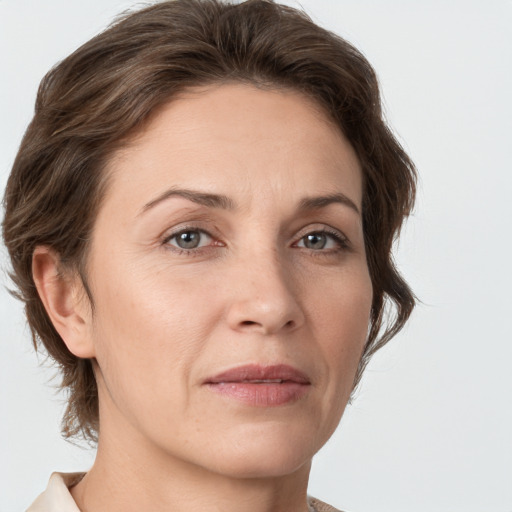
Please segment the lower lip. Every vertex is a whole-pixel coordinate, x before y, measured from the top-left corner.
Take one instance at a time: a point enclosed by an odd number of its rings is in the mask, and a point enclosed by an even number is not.
[[[210,390],[225,396],[253,406],[267,407],[278,406],[297,401],[301,398],[309,391],[310,385],[301,383],[291,382],[273,383],[223,382],[221,383],[211,383],[207,384]]]

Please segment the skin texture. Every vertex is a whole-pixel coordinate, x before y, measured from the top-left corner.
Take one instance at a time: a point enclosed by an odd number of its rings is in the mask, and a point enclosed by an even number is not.
[[[372,292],[365,255],[361,214],[362,180],[359,162],[351,145],[313,102],[296,92],[263,90],[239,83],[192,90],[159,111],[143,132],[109,161],[110,184],[95,224],[87,268],[88,281],[95,304],[92,310],[77,279],[57,276],[58,256],[43,246],[34,252],[34,278],[55,326],[74,355],[94,358],[100,401],[100,438],[95,466],[71,492],[82,511],[188,510],[306,511],[306,491],[311,459],[332,434],[343,415],[367,332]],[[214,375],[247,364],[292,366],[307,375],[310,385],[302,398],[277,406],[255,406],[212,391],[204,382]],[[181,189],[228,196],[229,204],[203,205],[174,193],[163,199],[167,191]],[[348,199],[306,209],[299,208],[305,198],[341,194]],[[186,231],[200,243],[195,249],[181,249],[175,234]],[[329,231],[316,237],[312,246],[305,235]]]

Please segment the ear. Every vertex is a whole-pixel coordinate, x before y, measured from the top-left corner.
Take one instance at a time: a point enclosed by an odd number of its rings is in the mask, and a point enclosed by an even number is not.
[[[71,353],[80,358],[95,358],[94,346],[91,334],[91,308],[81,280],[78,276],[68,276],[60,271],[60,257],[54,250],[45,246],[38,246],[34,251],[32,259],[32,270],[33,278],[42,302],[51,321]]]

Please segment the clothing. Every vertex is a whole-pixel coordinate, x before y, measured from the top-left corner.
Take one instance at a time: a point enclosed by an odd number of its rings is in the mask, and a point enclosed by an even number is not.
[[[80,481],[85,473],[58,473],[56,472],[51,475],[47,488],[34,502],[25,512],[80,512],[80,511],[70,493],[68,488],[74,485]]]
[[[85,473],[53,473],[50,478],[47,488],[34,502],[25,512],[80,512],[68,489],[70,487],[77,484],[83,477]],[[308,498],[310,507],[313,512],[342,512],[314,498]]]

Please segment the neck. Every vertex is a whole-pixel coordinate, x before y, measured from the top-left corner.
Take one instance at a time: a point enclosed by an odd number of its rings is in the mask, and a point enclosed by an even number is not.
[[[142,510],[184,512],[207,511],[240,512],[307,512],[307,487],[310,465],[306,464],[290,474],[267,477],[258,476],[241,478],[212,471],[189,462],[178,459],[167,453],[163,453],[148,443],[140,440],[120,438],[119,433],[102,430],[95,463],[81,482],[71,489],[71,494],[82,512],[129,512]]]

